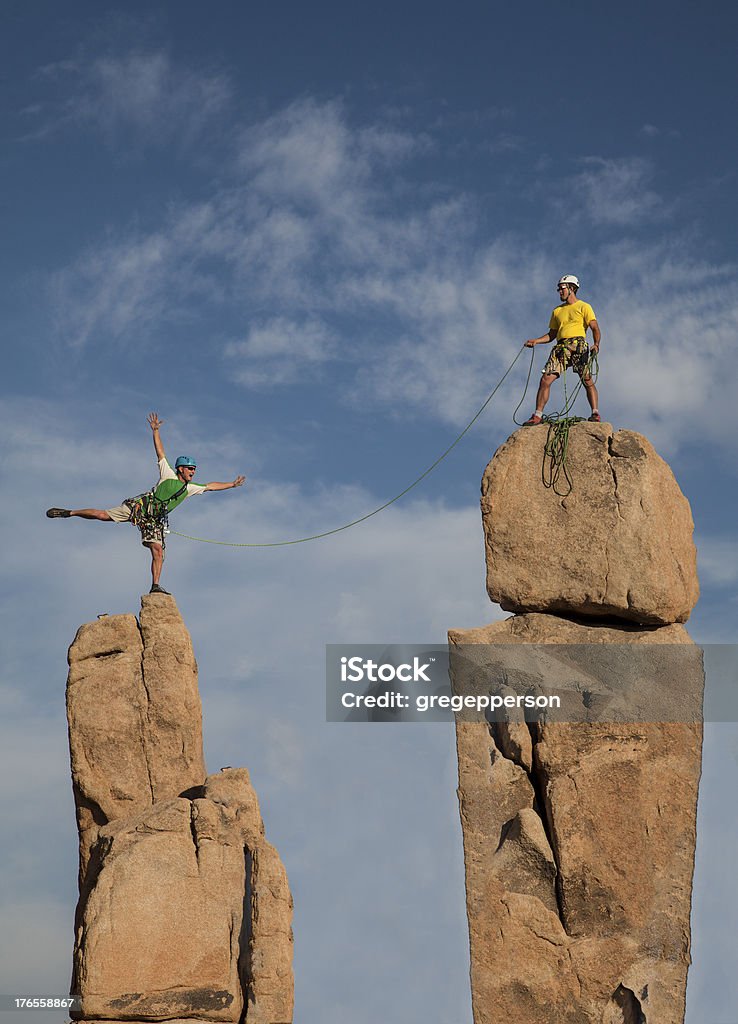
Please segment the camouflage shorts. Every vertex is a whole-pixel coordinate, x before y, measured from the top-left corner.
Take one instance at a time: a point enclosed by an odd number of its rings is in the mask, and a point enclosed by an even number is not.
[[[553,374],[560,376],[570,367],[584,380],[588,380],[590,375],[586,368],[589,358],[589,350],[584,337],[567,339],[563,342],[555,345],[542,371],[542,375]]]
[[[123,504],[131,509],[131,521],[136,525],[140,532],[142,545],[158,544],[165,549],[165,521],[157,518],[141,515],[140,510],[136,508],[137,503],[136,499],[127,499]]]

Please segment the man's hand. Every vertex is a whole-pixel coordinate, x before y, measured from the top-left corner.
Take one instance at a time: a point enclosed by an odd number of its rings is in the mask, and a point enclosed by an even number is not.
[[[593,343],[592,348],[592,352],[596,354],[600,353],[599,352],[600,345],[599,340],[598,340]]]
[[[148,422],[151,427],[157,460],[160,461],[165,458],[165,451],[159,434],[159,430],[163,423],[155,412],[151,412],[148,417]]]
[[[232,487],[238,487],[242,486],[245,481],[246,477],[240,474],[232,483]]]
[[[537,339],[529,339],[524,342],[525,347],[534,347],[537,343]]]

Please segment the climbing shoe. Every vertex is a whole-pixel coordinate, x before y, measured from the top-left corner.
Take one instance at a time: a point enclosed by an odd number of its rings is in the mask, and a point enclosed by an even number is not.
[[[71,513],[70,510],[59,508],[51,508],[46,511],[46,516],[49,518],[65,518],[70,517]]]
[[[538,425],[542,422],[542,418],[534,414],[528,420],[523,423],[523,426],[531,426]]]
[[[149,594],[162,594],[170,596],[170,592],[167,591],[158,584],[152,584]]]
[[[596,412],[591,414],[588,421],[591,422],[601,422],[601,418],[599,412]]]

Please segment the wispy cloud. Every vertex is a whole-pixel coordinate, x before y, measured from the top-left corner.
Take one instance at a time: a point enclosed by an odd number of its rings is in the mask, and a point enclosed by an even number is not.
[[[658,218],[664,213],[664,205],[658,194],[650,188],[652,169],[648,162],[639,158],[605,159],[597,156],[585,159],[585,169],[575,176],[571,185],[571,196],[573,203],[581,204],[593,223],[604,226],[627,226]]]
[[[464,197],[433,199],[392,194],[385,182],[401,183],[405,162],[426,150],[427,140],[375,124],[352,126],[341,103],[302,100],[241,132],[237,169],[241,178],[230,188],[215,191],[206,204],[172,209],[156,231],[108,241],[54,277],[56,326],[62,337],[77,346],[118,340],[185,316],[204,303],[236,310],[250,303],[272,312],[245,326],[245,340],[227,343],[223,353],[230,371],[243,385],[288,384],[299,379],[299,368],[351,353],[377,381],[374,386],[387,401],[408,400],[408,385],[396,376],[400,369],[414,372],[414,401],[425,401],[430,392],[441,415],[456,418],[469,400],[468,387],[481,390],[477,377],[479,365],[513,329],[515,317],[529,300],[528,284],[539,263],[534,257],[522,275],[520,252],[507,252],[499,245],[474,251],[475,203]],[[350,315],[368,343],[358,355],[354,339],[326,331],[324,318]],[[500,307],[497,298],[502,287],[519,305]]]
[[[689,241],[659,239],[649,244],[630,242],[603,248],[599,255],[598,277],[604,284],[596,310],[605,334],[601,352],[604,398],[622,421],[647,434],[665,455],[670,455],[683,443],[699,435],[722,444],[738,427],[738,414],[731,399],[732,375],[724,371],[732,360],[733,338],[738,327],[738,274],[735,267],[714,265],[693,252]]]
[[[279,317],[252,326],[245,341],[230,342],[223,351],[226,357],[235,367],[234,376],[237,381],[251,387],[270,386],[291,383],[305,378],[305,373],[329,359],[335,347],[335,337],[323,322],[314,320],[298,323],[283,317]]]
[[[134,52],[119,56],[102,56],[90,61],[76,60],[62,61],[39,69],[39,77],[58,85],[66,85],[67,97],[55,107],[38,105],[38,112],[46,118],[39,127],[25,138],[39,140],[71,126],[95,128],[111,143],[132,132],[139,142],[156,146],[176,144],[181,147],[191,144],[226,107],[231,97],[230,81],[225,74],[206,70],[199,71],[178,67],[165,51]]]
[[[397,206],[380,186],[380,172],[390,164],[400,163],[425,146],[425,141],[375,124],[351,129],[340,104],[302,101],[242,132],[238,158],[239,180],[231,188],[215,190],[207,203],[171,209],[158,229],[148,234],[133,232],[95,247],[74,264],[56,274],[53,282],[57,326],[63,338],[79,346],[105,336],[114,339],[159,320],[185,315],[193,300],[242,302],[247,295],[269,303],[280,317],[290,308],[304,315],[305,308],[336,309],[339,302],[351,301],[353,308],[373,309],[391,291],[396,306],[401,305],[399,274],[417,273],[416,267],[428,261],[436,237],[443,237],[445,247],[455,238],[460,224],[459,204],[440,203],[398,216]],[[240,354],[257,358],[256,348],[247,344]]]
[[[167,284],[177,262],[173,246],[174,239],[170,233],[155,233],[147,236],[131,237],[119,243],[105,243],[79,260],[72,271],[62,271],[52,275],[51,288],[57,326],[67,342],[74,347],[80,347],[95,337],[103,323],[107,335],[116,338],[129,331],[145,330],[147,326],[166,320],[174,311],[166,299]]]
[[[243,130],[240,140],[239,161],[255,188],[273,198],[283,197],[291,203],[317,204],[327,213],[343,198],[349,198],[353,206],[365,195],[362,188],[376,195],[378,189],[374,175],[379,165],[394,165],[427,148],[431,142],[425,134],[416,135],[376,124],[353,128],[349,124],[343,104],[335,100],[320,103],[312,99],[303,99],[292,103],[276,114]]]
[[[680,132],[675,129],[667,129],[661,128],[651,123],[644,123],[638,133],[647,138],[652,138],[665,137],[669,139],[673,139],[680,138]]]
[[[425,414],[462,425],[493,386],[526,337],[544,331],[554,299],[552,281],[561,271],[534,239],[508,235],[493,239],[478,234],[479,204],[470,194],[443,198],[412,192],[411,160],[424,152],[425,140],[375,124],[354,125],[343,103],[300,100],[240,131],[229,187],[214,188],[205,202],[172,206],[154,228],[112,237],[54,276],[54,309],[58,334],[72,345],[135,343],[172,323],[225,316],[243,328],[220,346],[223,371],[245,387],[288,386],[335,359],[353,363],[355,386],[398,410],[423,409]],[[738,273],[735,267],[710,263],[673,229],[652,237],[638,230],[643,222],[664,212],[664,204],[649,187],[651,167],[641,159],[605,160],[590,158],[574,184],[578,212],[598,228],[565,262],[585,279],[583,295],[593,301],[605,335],[601,357],[603,405],[606,416],[652,434],[667,454],[691,436],[690,418],[698,418],[708,435],[725,439],[725,422],[738,423],[721,364],[730,357],[729,338],[738,323]],[[509,408],[495,407],[489,414],[501,425],[510,421]],[[573,188],[571,178],[550,185],[552,196]],[[612,243],[612,226],[628,240]]]

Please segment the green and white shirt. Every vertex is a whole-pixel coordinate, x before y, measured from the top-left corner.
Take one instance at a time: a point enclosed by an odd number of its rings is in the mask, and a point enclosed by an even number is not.
[[[168,514],[188,497],[204,493],[207,488],[203,485],[191,482],[186,485],[186,489],[174,500],[170,500],[182,489],[183,484],[165,458],[158,461],[160,477],[158,483],[154,489],[154,496],[161,502],[166,505],[166,510]]]

